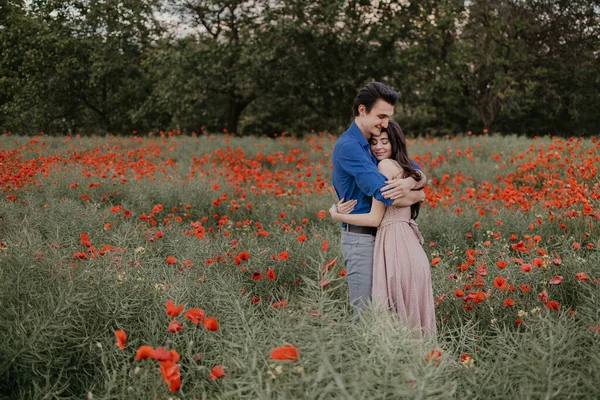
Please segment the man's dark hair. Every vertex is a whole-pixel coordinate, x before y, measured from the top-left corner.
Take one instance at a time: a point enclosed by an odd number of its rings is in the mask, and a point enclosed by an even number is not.
[[[399,97],[398,93],[394,91],[384,84],[380,82],[370,82],[362,88],[355,98],[353,107],[355,116],[359,115],[358,109],[361,104],[365,105],[366,111],[368,113],[370,112],[373,105],[380,99],[394,106],[398,103]]]

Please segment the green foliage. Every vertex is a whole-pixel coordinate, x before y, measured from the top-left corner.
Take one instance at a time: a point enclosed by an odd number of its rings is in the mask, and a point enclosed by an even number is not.
[[[437,339],[416,339],[392,314],[375,308],[368,310],[360,324],[353,324],[348,311],[346,281],[338,275],[342,266],[338,224],[315,217],[334,199],[309,193],[279,197],[249,193],[245,201],[254,207],[229,211],[230,204],[212,205],[212,201],[223,192],[235,199],[236,189],[224,183],[217,192],[205,178],[187,179],[193,156],[222,152],[227,156],[285,153],[293,147],[308,152],[315,143],[243,137],[225,143],[208,137],[148,138],[145,145],[160,143],[164,150],[154,158],[177,160],[177,164],[137,181],[131,171],[125,184],[111,177],[85,176],[86,166],[66,172],[59,166],[37,184],[12,192],[19,200],[0,203],[0,269],[0,398],[84,398],[91,392],[94,399],[178,397],[259,398],[553,398],[597,398],[600,394],[596,382],[600,379],[599,334],[591,327],[600,325],[600,285],[574,279],[575,272],[586,271],[592,280],[600,277],[598,248],[574,250],[570,245],[588,232],[597,240],[597,229],[578,219],[565,220],[567,232],[546,221],[532,232],[528,229],[542,209],[521,210],[498,204],[498,213],[480,216],[476,208],[464,202],[461,215],[446,207],[423,207],[418,221],[429,257],[443,258],[432,270],[435,297],[446,295],[436,310],[439,329]],[[472,179],[461,184],[464,189],[494,179],[497,172],[490,167],[490,157],[497,153],[506,158],[533,143],[548,142],[547,137],[531,143],[518,137],[477,137],[412,142],[413,153],[436,155],[473,148],[472,158],[454,157],[426,172],[431,179],[468,172]],[[478,262],[487,264],[488,283],[501,274],[518,289],[510,294],[488,285],[493,295],[467,312],[453,291],[472,280],[456,268],[466,261],[466,249],[481,250]],[[528,257],[510,249],[512,235],[540,234],[542,247],[561,256],[561,265],[547,264],[525,275],[515,263],[502,271],[494,266],[498,255]],[[176,349],[181,356],[182,392],[171,394],[162,379],[156,361],[133,359],[140,345]],[[36,147],[64,155],[75,148],[103,158],[119,144],[134,154],[144,145],[112,137],[112,147],[96,137],[69,140],[44,136],[45,145]],[[170,298],[187,308],[199,307],[218,319],[221,328],[217,333],[198,328],[180,316],[184,331],[169,334],[165,303]],[[230,216],[229,237],[218,230],[202,239],[184,234],[190,222],[207,217],[206,227],[219,228],[215,214]],[[73,259],[73,253],[86,250],[79,237],[85,231],[96,248],[108,244],[126,249],[85,260]],[[299,362],[276,362],[269,359],[270,350],[288,342],[301,350]],[[297,232],[282,230],[282,224],[308,219],[303,231],[308,237],[304,243],[297,242]],[[165,205],[154,227],[137,219],[157,204]],[[561,310],[547,310],[537,296],[545,288],[550,298],[561,300]],[[2,137],[3,148],[27,148],[27,137]],[[265,274],[269,267],[277,272],[276,280],[253,281],[250,275],[255,269]],[[222,363],[227,376],[214,382],[208,379],[210,368]],[[114,330],[125,329],[128,339],[124,351],[114,344]],[[325,276],[332,285],[321,288],[323,265],[333,258],[338,262]],[[169,212],[181,216],[184,209],[191,215],[181,222],[163,222]],[[237,266],[230,254],[248,250],[250,259]],[[439,363],[424,360],[433,348],[443,350]],[[118,204],[134,213],[130,219],[109,210]],[[547,280],[556,274],[566,278],[561,285],[550,285]],[[489,247],[483,245],[493,232],[502,236]],[[271,233],[266,237],[256,235],[255,222]],[[280,299],[288,300],[288,307],[274,309],[271,304]],[[280,159],[271,166],[273,172],[289,167]],[[523,294],[518,285],[529,282],[534,289]],[[170,254],[180,261],[177,265],[166,265],[165,260]],[[471,354],[474,363],[461,363],[460,355]],[[290,260],[271,259],[286,249]],[[510,295],[516,307],[504,307],[503,300]],[[225,261],[207,264],[205,260],[222,255]],[[309,155],[318,166],[323,153]],[[321,250],[323,240],[330,241],[327,253]],[[42,155],[26,150],[27,156],[36,159]],[[192,268],[181,265],[185,258],[193,262]],[[323,179],[330,179],[328,170],[323,167]],[[517,169],[509,163],[503,173]],[[102,186],[89,188],[97,180]]]
[[[518,2],[505,0],[391,2],[286,0],[281,2],[237,0],[233,1],[84,1],[6,1],[0,16],[0,128],[21,134],[45,133],[130,133],[172,129],[187,132],[205,130],[264,135],[287,131],[300,136],[317,127],[324,131],[340,131],[351,118],[350,105],[360,87],[371,80],[381,80],[400,92],[401,100],[395,115],[410,135],[489,130],[518,134],[590,135],[597,134],[599,100],[598,5],[596,0]]]

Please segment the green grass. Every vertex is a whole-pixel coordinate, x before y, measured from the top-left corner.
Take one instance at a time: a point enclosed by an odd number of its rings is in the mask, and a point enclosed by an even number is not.
[[[460,195],[484,182],[499,184],[497,174],[516,173],[531,154],[526,151],[533,145],[537,151],[553,143],[550,138],[532,140],[515,137],[471,137],[411,141],[411,150],[421,157],[423,167],[430,179],[465,175],[463,182],[451,184],[456,198],[436,207],[423,206],[418,221],[429,257],[442,259],[432,270],[434,297],[446,296],[437,306],[438,337],[423,340],[414,337],[398,319],[384,310],[369,309],[360,324],[351,323],[339,241],[339,226],[316,215],[336,200],[327,186],[318,193],[313,185],[318,177],[328,183],[332,137],[312,137],[302,141],[241,138],[224,143],[222,137],[142,138],[139,142],[116,138],[42,138],[28,145],[29,137],[0,137],[5,153],[21,150],[3,161],[5,177],[9,166],[36,160],[37,164],[49,163],[47,177],[41,170],[21,188],[7,187],[0,206],[0,336],[0,398],[86,398],[90,392],[94,399],[201,398],[482,398],[600,398],[600,362],[600,286],[592,281],[600,277],[599,235],[591,215],[566,216],[569,210],[582,211],[581,202],[552,212],[563,221],[550,221],[549,210],[535,202],[528,212],[500,201],[460,200]],[[155,361],[133,359],[140,345],[175,349],[180,355],[182,391],[170,393]],[[179,315],[184,331],[169,334],[165,304],[169,298],[187,308],[200,307],[219,321],[219,332],[199,329]],[[488,266],[482,290],[492,295],[468,311],[453,291],[472,283],[480,264]],[[73,259],[73,253],[86,251],[79,234],[87,232],[94,247],[109,245],[125,249],[85,260]],[[503,271],[494,266],[497,259],[542,258],[547,264],[526,275],[514,260]],[[280,362],[269,359],[271,349],[288,343],[300,350],[299,362]],[[528,253],[516,253],[510,235],[540,235],[541,241]],[[186,234],[191,222],[205,219],[206,238]],[[494,288],[493,279],[500,274],[517,288],[513,294]],[[138,219],[158,204],[165,206],[152,225]],[[558,311],[547,309],[538,296],[544,290],[561,305]],[[335,258],[338,262],[325,276],[332,284],[324,289],[317,283],[323,278],[323,265]],[[253,282],[251,275],[255,269],[264,274],[273,267],[278,278]],[[125,329],[128,339],[124,351],[116,348],[114,330]],[[462,273],[458,267],[467,261],[467,248],[479,251],[474,264]],[[222,363],[226,376],[214,382],[208,379],[211,368]],[[590,202],[596,210],[599,204],[593,180],[586,183]],[[472,149],[473,160],[448,154],[447,149]],[[215,162],[200,166],[192,158],[215,153]],[[134,213],[131,219],[109,211],[116,204]],[[443,351],[439,362],[424,361],[434,348]],[[251,258],[236,266],[235,255],[244,250]],[[151,165],[154,171],[136,180],[139,168]],[[598,155],[598,147],[588,139],[580,145]],[[271,304],[285,298],[288,306],[275,310]],[[548,283],[556,275],[565,277],[559,286]],[[575,280],[577,272],[586,272],[590,281]],[[471,354],[473,363],[461,363],[461,354]],[[270,235],[257,236],[257,221]],[[502,305],[508,296],[516,302],[514,308]],[[165,264],[167,256],[177,257],[178,265]],[[212,204],[224,192],[228,199],[217,205]],[[289,260],[276,259],[282,251],[289,251]],[[307,181],[306,192],[295,185],[299,180]],[[520,284],[532,285],[530,292],[521,293]],[[543,248],[549,256],[537,255],[535,248]],[[301,244],[296,237],[302,233],[309,237]],[[491,158],[499,153],[506,166]],[[521,154],[525,157],[511,163],[509,158]],[[322,251],[323,240],[329,241],[329,250]],[[262,185],[280,185],[281,192]],[[183,266],[183,260],[191,260],[193,267]],[[561,264],[551,262],[559,254]],[[583,245],[574,250],[573,241]]]

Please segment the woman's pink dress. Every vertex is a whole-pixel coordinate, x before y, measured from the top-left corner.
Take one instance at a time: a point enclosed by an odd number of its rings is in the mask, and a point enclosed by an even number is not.
[[[410,218],[411,212],[410,207],[399,207],[389,206],[386,210],[377,232],[374,251],[372,294],[374,303],[382,304],[396,313],[405,321],[409,321],[411,327],[425,336],[432,336],[436,334],[436,325],[430,268],[427,256],[422,246],[423,239],[414,220]]]

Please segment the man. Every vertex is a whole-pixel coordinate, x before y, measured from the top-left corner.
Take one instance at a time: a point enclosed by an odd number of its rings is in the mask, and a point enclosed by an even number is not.
[[[332,181],[339,199],[355,200],[356,204],[351,213],[369,213],[373,196],[387,206],[399,205],[399,199],[404,198],[403,204],[420,202],[424,195],[413,189],[421,189],[426,180],[420,168],[413,163],[423,177],[417,182],[413,177],[389,180],[378,171],[376,158],[370,152],[369,138],[380,136],[382,128],[387,128],[389,120],[393,114],[394,108],[398,101],[398,94],[380,82],[371,82],[361,89],[354,101],[354,121],[348,130],[341,135],[335,145],[332,157]],[[343,223],[341,246],[346,266],[350,297],[350,302],[355,320],[358,319],[358,314],[371,299],[373,254],[376,228],[357,226]]]

